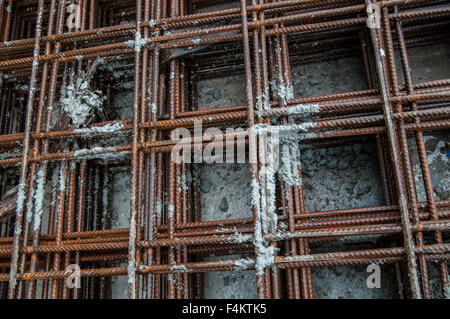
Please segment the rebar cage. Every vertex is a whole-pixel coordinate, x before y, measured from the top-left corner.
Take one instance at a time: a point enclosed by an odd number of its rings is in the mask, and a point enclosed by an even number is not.
[[[450,286],[447,264],[449,259],[450,198],[436,198],[424,135],[432,131],[444,132],[449,128],[450,77],[420,82],[415,76],[407,51],[449,41],[449,1],[401,0],[309,0],[216,2],[197,0],[71,0],[4,0],[0,2],[0,131],[1,165],[0,296],[4,298],[111,298],[111,278],[127,277],[128,298],[203,298],[205,273],[243,271],[253,273],[257,298],[315,298],[313,272],[315,268],[380,264],[393,265],[397,298],[432,298],[430,265],[437,262],[440,296],[449,298]],[[248,217],[213,220],[202,220],[200,184],[193,163],[175,163],[170,154],[176,144],[170,133],[179,127],[192,131],[199,120],[204,129],[242,127],[242,140],[225,135],[257,160],[248,164],[252,198]],[[383,205],[318,211],[305,209],[305,196],[311,195],[301,182],[304,167],[303,150],[351,145],[363,141],[374,143],[383,195]],[[295,79],[291,67],[340,59],[356,56],[365,75],[364,89],[314,95],[294,96]],[[260,134],[251,132],[288,127],[290,131],[289,147],[300,148],[300,155],[293,158],[296,181],[262,174],[260,152],[265,146]],[[245,103],[198,109],[198,81],[239,74],[245,87]],[[112,227],[111,177],[117,170],[131,173],[129,188],[129,228]],[[126,113],[112,107],[114,97],[127,85],[132,95]],[[314,247],[349,239],[358,245],[343,250],[336,247],[320,253]],[[213,136],[201,134],[194,138],[200,149],[215,140]],[[81,281],[75,289],[67,284],[67,278],[78,271]],[[411,152],[418,152],[420,171],[413,170]],[[426,197],[419,198],[416,188],[422,182]],[[80,105],[89,106],[93,112],[83,113]],[[213,11],[201,8],[218,3]],[[378,234],[376,244],[367,240]]]

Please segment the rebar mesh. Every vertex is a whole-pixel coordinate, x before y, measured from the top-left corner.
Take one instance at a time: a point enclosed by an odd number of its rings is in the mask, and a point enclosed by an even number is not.
[[[436,200],[424,136],[429,131],[444,131],[449,128],[450,78],[416,82],[407,49],[449,42],[449,1],[399,0],[373,1],[333,0],[241,1],[213,11],[201,10],[207,1],[160,0],[108,1],[5,0],[0,2],[1,182],[0,295],[4,298],[110,298],[112,277],[127,276],[129,298],[203,298],[205,273],[243,270],[254,273],[258,298],[314,298],[313,270],[322,267],[354,266],[384,263],[394,266],[400,298],[432,298],[429,262],[437,262],[442,296],[449,297],[449,198]],[[202,217],[199,182],[195,176],[195,163],[175,163],[170,155],[175,144],[170,133],[178,127],[192,130],[198,121],[206,128],[243,127],[243,140],[233,140],[234,147],[245,146],[247,155],[258,160],[249,164],[252,197],[250,217],[203,221]],[[383,205],[315,211],[305,209],[307,191],[301,183],[303,148],[328,148],[338,145],[350,145],[365,140],[375,145],[383,196]],[[291,67],[345,58],[359,57],[365,76],[365,89],[312,96],[294,96]],[[259,153],[265,144],[260,135],[251,132],[288,127],[301,154],[296,158],[297,182],[260,174],[263,165]],[[246,96],[244,105],[223,105],[214,108],[198,109],[197,81],[238,74],[243,78]],[[130,194],[129,228],[111,228],[111,175],[120,169],[131,173]],[[364,249],[336,250],[314,253],[311,248],[347,239],[360,244],[376,234],[381,244]],[[113,96],[131,82],[132,97],[131,113],[121,112],[113,107]],[[80,266],[81,287],[72,289],[66,283],[69,265]],[[215,137],[202,134],[196,137],[196,145],[207,146]],[[411,146],[419,156],[420,172],[414,171],[411,162]],[[426,196],[420,199],[416,192],[417,177],[422,181]]]

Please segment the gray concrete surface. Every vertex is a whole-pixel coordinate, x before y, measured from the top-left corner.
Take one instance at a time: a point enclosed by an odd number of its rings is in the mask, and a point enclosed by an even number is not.
[[[384,202],[380,183],[376,149],[374,143],[358,143],[351,146],[322,149],[302,149],[302,167],[307,211],[311,211],[380,205]],[[251,216],[250,203],[250,182],[248,165],[226,164],[202,164],[196,166],[197,175],[202,184],[201,199],[201,210],[202,220],[216,220]],[[382,289],[368,289],[365,284],[368,275],[365,266],[351,267],[334,267],[313,269],[313,281],[316,298],[397,298],[397,288],[392,266],[388,265],[380,265],[382,270]],[[347,58],[342,60],[293,67],[294,94],[298,97],[366,89],[360,58]],[[243,74],[230,77],[199,81],[197,85],[197,102],[200,109],[234,105],[241,105],[245,103],[245,89],[243,85]],[[256,286],[254,274],[249,272],[229,272],[225,273],[209,273],[204,276],[204,298],[241,298],[256,297]],[[450,46],[446,44],[428,48],[427,50],[413,48],[409,50],[414,80],[421,81],[450,77],[449,53]],[[431,169],[436,199],[449,199],[449,186],[450,174],[448,158],[449,134],[440,132],[426,136],[428,159]],[[120,172],[113,175],[111,207],[112,224],[114,228],[127,227],[129,220],[129,174]],[[409,141],[413,168],[416,173],[416,185],[420,200],[426,200],[419,171],[419,165],[417,153],[411,137]],[[129,117],[130,91],[125,91],[116,97],[116,105],[123,118]],[[126,278],[113,278],[112,285],[113,297],[126,297]],[[430,266],[434,297],[441,297],[437,270],[435,266]],[[368,239],[366,248],[375,248],[377,236]],[[332,247],[334,251],[350,249],[347,244]],[[221,258],[236,258],[240,256],[210,256],[206,260]],[[324,247],[313,250],[313,252],[325,251],[331,247]]]

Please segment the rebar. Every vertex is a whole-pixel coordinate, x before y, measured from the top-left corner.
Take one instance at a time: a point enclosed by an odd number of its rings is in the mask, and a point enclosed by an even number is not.
[[[246,271],[254,273],[258,298],[315,298],[313,269],[320,267],[356,266],[377,263],[393,264],[399,285],[399,298],[433,298],[429,262],[437,262],[442,296],[449,298],[449,261],[450,199],[436,199],[424,136],[429,132],[450,129],[450,78],[416,81],[407,50],[449,41],[450,5],[449,1],[405,0],[334,0],[238,1],[233,8],[198,12],[209,1],[185,0],[96,0],[70,1],[76,7],[74,25],[67,1],[47,0],[0,1],[0,258],[0,298],[39,298],[85,299],[110,297],[112,276],[127,276],[128,297],[150,299],[169,298],[183,299],[204,297],[204,273]],[[309,212],[305,206],[305,186],[278,179],[271,190],[271,176],[260,173],[266,167],[262,157],[268,146],[260,134],[274,129],[297,134],[294,143],[299,148],[323,148],[370,140],[376,145],[384,205]],[[189,146],[193,153],[217,142],[214,136],[203,134],[206,128],[241,128],[240,132],[223,134],[223,141],[245,149],[250,169],[251,217],[202,221],[199,180],[193,178],[185,183],[180,180],[195,171],[193,163],[176,163],[171,155],[176,146]],[[360,57],[366,81],[366,89],[315,96],[294,97],[292,67],[347,57]],[[223,105],[216,108],[198,109],[197,81],[244,74],[245,102],[240,105]],[[112,228],[111,183],[114,172],[130,171],[129,204],[129,228]],[[314,253],[314,247],[351,238],[353,243],[366,243],[366,236],[381,235],[382,248]],[[69,90],[87,90],[92,108],[79,126],[72,116],[70,106],[63,108]],[[114,94],[126,82],[132,82],[131,114],[120,118],[112,106]],[[65,282],[72,272],[69,265],[78,265],[82,287],[70,288]],[[193,133],[194,138],[182,143],[171,138],[171,131],[181,128]],[[415,172],[411,164],[411,138],[419,156],[420,172]],[[416,177],[422,178],[426,200],[418,198]],[[303,174],[303,154],[295,158],[300,181]],[[236,254],[247,254],[248,258],[228,259]],[[116,63],[117,69],[108,72],[108,63]],[[202,122],[203,131],[195,132],[197,123]],[[88,102],[81,97],[74,105]]]

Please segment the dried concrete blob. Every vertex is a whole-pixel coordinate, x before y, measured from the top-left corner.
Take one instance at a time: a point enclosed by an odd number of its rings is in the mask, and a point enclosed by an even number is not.
[[[299,159],[300,155],[299,140],[298,133],[292,131],[290,132],[282,133],[280,137],[280,167],[278,173],[279,178],[284,181],[287,185],[292,186],[301,186],[302,182],[299,175],[299,171],[301,167]]]
[[[65,94],[60,101],[60,104],[65,113],[70,117],[73,125],[80,127],[86,124],[93,111],[97,109],[101,110],[105,98],[99,90],[92,90],[90,87],[88,82],[81,78],[77,78],[74,85],[70,85],[65,88]]]
[[[178,273],[185,273],[192,272],[192,270],[187,268],[185,265],[175,265],[169,268],[170,270],[175,272]]]
[[[239,259],[234,262],[235,268],[235,270],[245,270],[249,269],[255,265],[255,261],[249,258],[242,258],[244,259]]]
[[[142,38],[142,36],[140,32],[136,32],[135,35],[135,40],[130,40],[126,42],[126,45],[131,48],[133,48],[136,52],[140,52],[141,50],[141,48],[145,47],[149,41],[148,39]]]
[[[38,171],[37,174],[37,184],[36,191],[34,196],[35,206],[35,210],[33,226],[33,231],[37,231],[39,229],[43,212],[43,206],[45,191],[45,173],[43,167],[41,166]],[[56,170],[53,171],[56,172]]]
[[[129,151],[117,151],[117,147],[101,147],[97,146],[89,149],[80,149],[74,152],[73,156],[77,159],[100,159],[105,161],[112,160],[117,160],[122,159],[130,153]]]
[[[294,98],[294,94],[292,85],[286,80],[287,76],[282,76],[284,75],[279,74],[277,78],[277,81],[274,80],[270,82],[271,88],[276,96],[285,104],[290,100]]]
[[[262,113],[265,111],[267,111],[271,108],[270,101],[270,96],[268,88],[265,89],[265,90],[256,96],[256,107],[258,111],[259,109],[258,116],[262,117]]]
[[[121,131],[125,126],[123,122],[117,122],[115,123],[109,123],[105,125],[101,126],[94,126],[90,128],[79,128],[74,130],[74,133],[82,134],[84,136],[107,135],[105,134],[115,134]]]
[[[252,238],[252,236],[250,235],[244,235],[237,230],[235,226],[233,229],[234,230],[234,234],[230,236],[229,237],[229,242],[232,243],[243,244],[241,243],[249,242]]]

